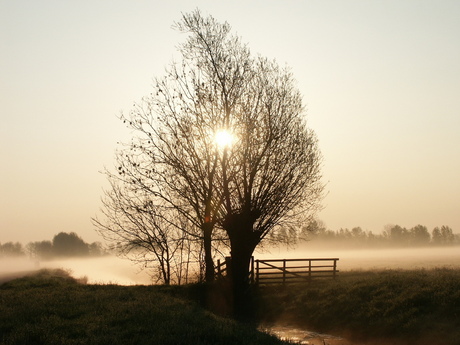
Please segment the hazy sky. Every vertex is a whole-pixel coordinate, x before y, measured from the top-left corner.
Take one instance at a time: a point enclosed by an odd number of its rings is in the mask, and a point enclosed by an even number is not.
[[[118,141],[129,138],[130,133],[117,118],[121,111],[129,111],[133,103],[151,91],[152,77],[164,75],[164,69],[177,53],[175,48],[185,37],[171,29],[172,22],[180,20],[181,14],[198,8],[221,21],[227,21],[250,47],[253,53],[276,59],[279,64],[291,66],[308,110],[309,124],[317,133],[324,158],[323,176],[328,191],[320,217],[330,229],[358,226],[379,233],[389,223],[409,227],[420,224],[432,227],[445,224],[460,232],[460,1],[387,0],[383,1],[311,1],[307,0],[213,1],[120,1],[0,0],[0,242],[50,239],[59,231],[76,232],[88,241],[99,240],[89,219],[98,213],[105,177],[98,171],[114,165],[114,152]]]

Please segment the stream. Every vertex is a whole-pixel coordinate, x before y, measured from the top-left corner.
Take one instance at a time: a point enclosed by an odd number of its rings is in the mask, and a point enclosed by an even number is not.
[[[277,336],[282,340],[290,341],[296,344],[309,345],[354,345],[346,339],[340,337],[327,334],[323,334],[305,330],[288,326],[271,326],[267,327],[261,326],[260,330]]]

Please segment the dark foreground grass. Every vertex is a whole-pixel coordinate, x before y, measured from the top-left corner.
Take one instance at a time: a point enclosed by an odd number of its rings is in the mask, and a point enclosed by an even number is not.
[[[175,298],[159,287],[151,286],[81,285],[62,271],[42,271],[37,275],[19,279],[0,285],[0,344],[108,344],[112,345],[121,344],[236,344],[286,344],[274,337],[260,332],[253,327],[222,318],[206,311],[193,301]]]
[[[279,287],[263,288],[259,289],[259,320],[269,323],[284,323],[324,332],[332,332],[352,340],[374,344],[460,345],[460,269],[434,269],[426,270],[397,271],[393,270],[377,272],[349,272],[341,273],[339,279],[319,281],[306,285],[300,285],[283,288]]]
[[[257,331],[253,325],[247,325],[217,316],[203,309],[200,305],[209,304],[205,286],[195,285],[180,287],[146,286],[86,285],[77,282],[62,271],[42,271],[37,275],[19,279],[0,285],[0,344],[205,344],[286,344],[271,336]],[[460,269],[436,269],[429,270],[365,272],[344,272],[335,280],[314,281],[310,284],[282,287],[260,288],[255,291],[256,320],[265,323],[284,324],[315,331],[340,335],[356,343],[377,344],[460,345]]]

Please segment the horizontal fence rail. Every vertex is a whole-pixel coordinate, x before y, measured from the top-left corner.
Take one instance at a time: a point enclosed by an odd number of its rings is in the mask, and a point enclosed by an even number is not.
[[[257,285],[280,284],[286,284],[307,282],[313,279],[328,278],[335,278],[339,271],[337,268],[337,262],[340,258],[318,258],[296,259],[269,259],[265,260],[252,258],[249,276],[250,283]],[[224,262],[217,261],[216,270],[217,277],[224,277],[228,274],[231,260],[228,256]]]

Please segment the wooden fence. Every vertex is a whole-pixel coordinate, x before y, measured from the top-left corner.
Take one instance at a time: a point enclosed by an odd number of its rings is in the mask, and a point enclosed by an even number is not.
[[[324,278],[335,278],[338,273],[337,264],[338,258],[318,258],[296,259],[269,259],[265,260],[252,258],[249,276],[250,283],[257,285],[280,284],[284,284],[307,282],[313,279]],[[230,263],[230,258],[226,258],[225,262],[217,261],[216,271],[218,277],[225,277],[228,273]]]
[[[261,260],[255,260],[255,267],[253,277],[253,282],[257,285],[278,284],[299,283],[319,278],[335,278],[338,272],[337,265],[338,258],[321,258],[319,259],[283,259]]]
[[[228,268],[227,268],[230,264],[230,258],[228,257],[226,257],[225,261],[221,262],[220,260],[217,260],[217,264],[215,268],[217,277],[220,278],[226,276],[228,272]]]

